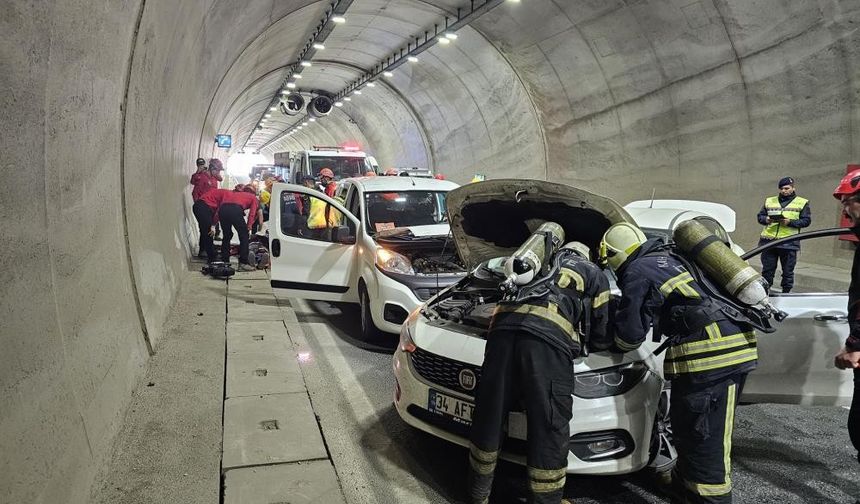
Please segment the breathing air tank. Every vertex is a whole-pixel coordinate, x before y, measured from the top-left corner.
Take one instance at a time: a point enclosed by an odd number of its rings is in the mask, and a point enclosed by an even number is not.
[[[516,286],[528,284],[538,273],[544,264],[551,259],[552,255],[564,242],[565,235],[563,229],[559,224],[552,222],[545,222],[529,237],[505,263],[504,270],[506,280],[503,285],[503,289],[511,290]]]
[[[695,263],[707,272],[710,278],[722,287],[732,296],[744,304],[751,306],[759,306],[763,308],[770,308],[770,303],[764,281],[760,274],[736,254],[724,243],[700,223],[694,220],[688,220],[679,225],[673,233],[673,238],[678,247],[693,259]]]

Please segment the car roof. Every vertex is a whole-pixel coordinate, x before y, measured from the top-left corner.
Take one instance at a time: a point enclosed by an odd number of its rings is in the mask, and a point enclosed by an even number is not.
[[[698,217],[705,217],[714,218],[704,213],[690,210],[666,208],[637,208],[626,208],[627,212],[634,218],[639,226],[643,228],[674,230],[677,225],[685,221]]]
[[[411,190],[426,191],[449,191],[459,187],[456,183],[449,181],[430,178],[418,177],[390,176],[376,176],[374,177],[362,177],[346,179],[360,187],[364,191],[370,192],[379,191],[407,191]]]

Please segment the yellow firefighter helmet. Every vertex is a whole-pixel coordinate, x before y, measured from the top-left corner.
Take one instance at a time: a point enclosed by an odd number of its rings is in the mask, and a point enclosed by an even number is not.
[[[613,224],[605,233],[600,244],[600,258],[601,264],[608,264],[611,269],[615,272],[626,261],[628,257],[636,251],[647,239],[641,229],[635,225],[627,222]]]

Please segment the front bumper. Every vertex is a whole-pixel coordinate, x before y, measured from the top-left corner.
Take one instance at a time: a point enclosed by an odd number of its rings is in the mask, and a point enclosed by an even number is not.
[[[406,316],[417,308],[428,298],[459,280],[464,275],[441,275],[437,280],[435,276],[401,275],[389,274],[376,270],[374,276],[375,286],[368,284],[372,317],[376,327],[382,331],[392,333],[399,333],[400,327]]]
[[[584,399],[574,396],[573,413],[570,429],[572,439],[571,450],[568,454],[567,472],[573,474],[610,475],[634,472],[646,467],[649,457],[650,439],[663,381],[649,371],[640,383],[623,395],[593,399]],[[468,446],[468,426],[431,412],[427,408],[430,388],[458,398],[473,401],[471,396],[429,382],[417,374],[410,361],[409,354],[398,348],[393,357],[393,369],[396,380],[394,395],[394,404],[399,415],[408,424],[442,439],[464,446]],[[628,450],[618,451],[613,455],[588,461],[576,455],[591,453],[588,446],[596,441],[614,438],[633,444]],[[521,464],[525,463],[525,435],[520,434],[506,438],[502,448],[502,458]],[[521,417],[510,419],[510,425],[522,424]],[[524,415],[512,412],[514,416]]]

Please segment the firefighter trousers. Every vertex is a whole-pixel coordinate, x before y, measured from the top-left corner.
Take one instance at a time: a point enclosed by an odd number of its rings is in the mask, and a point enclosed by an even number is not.
[[[233,229],[235,229],[239,239],[239,254],[238,258],[240,264],[248,264],[249,260],[249,232],[242,207],[236,204],[223,204],[219,209],[219,214],[220,220],[223,224],[223,236],[221,248],[221,255],[224,262],[230,263],[230,250],[233,233]]]
[[[732,502],[731,463],[731,448],[735,409],[746,375],[739,373],[708,383],[694,383],[684,377],[672,380],[670,415],[678,458],[673,477],[673,483],[689,504],[714,503],[724,504]]]
[[[488,503],[495,467],[504,435],[504,430],[509,410],[517,408],[520,398],[525,407],[527,419],[527,460],[530,496],[528,502],[538,504],[560,504],[565,483],[569,437],[569,423],[572,417],[573,372],[572,355],[527,332],[498,331],[489,333],[470,435],[469,496],[473,503]]]

